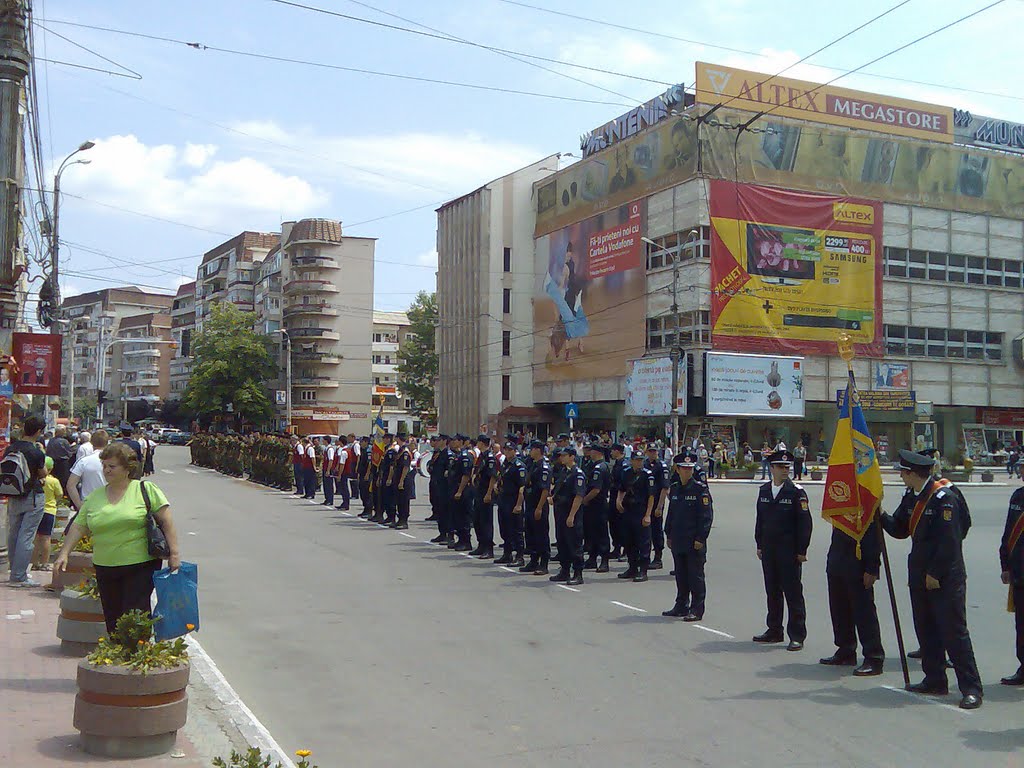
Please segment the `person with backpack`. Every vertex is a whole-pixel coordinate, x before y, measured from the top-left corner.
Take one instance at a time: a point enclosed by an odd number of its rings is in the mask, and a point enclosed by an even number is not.
[[[37,442],[46,424],[38,417],[30,416],[24,422],[22,439],[12,442],[0,461],[0,494],[8,498],[8,553],[10,570],[9,583],[11,587],[34,587],[40,584],[28,577],[28,568],[32,554],[35,536],[44,513],[43,479],[46,475],[45,457]]]

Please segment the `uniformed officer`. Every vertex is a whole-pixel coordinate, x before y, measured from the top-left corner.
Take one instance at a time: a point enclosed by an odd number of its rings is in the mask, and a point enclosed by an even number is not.
[[[450,443],[452,455],[448,470],[448,486],[452,519],[452,532],[454,536],[449,536],[448,548],[460,552],[468,552],[472,550],[471,537],[471,515],[473,492],[470,482],[473,468],[473,458],[466,448],[469,438],[461,434],[455,434]]]
[[[1020,665],[1013,675],[1001,679],[1001,685],[1016,686],[1024,685],[1024,542],[1021,537],[1024,532],[1024,486],[1014,491],[1010,499],[1007,517],[999,551],[1002,582],[1010,587],[1008,607],[1014,613],[1016,634],[1016,654]]]
[[[410,512],[411,497],[415,481],[415,472],[411,471],[412,456],[405,433],[400,432],[396,436],[396,453],[392,469],[393,477],[393,484],[396,507],[396,521],[390,526],[398,530],[408,530],[408,520]]]
[[[453,455],[449,447],[450,437],[446,434],[438,434],[435,450],[428,465],[428,469],[431,479],[431,486],[434,490],[436,504],[434,508],[437,519],[438,536],[431,540],[431,543],[447,545],[452,536],[450,494],[448,490],[448,477],[449,463]]]
[[[503,555],[495,560],[495,564],[519,567],[525,566],[524,555],[524,520],[523,509],[527,472],[526,466],[517,455],[518,446],[515,439],[507,439],[503,448],[505,460],[498,472],[497,499],[499,530],[502,540]]]
[[[584,499],[583,517],[585,546],[588,551],[588,558],[583,569],[595,569],[599,573],[605,573],[609,571],[608,561],[610,549],[609,540],[609,496],[611,485],[611,471],[606,460],[605,450],[600,444],[590,444],[588,449],[591,459],[585,473],[587,477],[587,493]]]
[[[384,455],[380,465],[381,487],[381,502],[384,515],[383,524],[392,528],[397,520],[397,481],[394,470],[398,455],[398,445],[393,434],[389,432],[384,435],[385,445]]]
[[[583,472],[576,464],[576,450],[564,447],[561,451],[560,459],[564,470],[553,491],[557,549],[560,568],[558,573],[550,577],[551,581],[575,585],[582,584],[584,560],[583,550],[584,528],[583,514],[581,509],[587,489],[587,479]]]
[[[477,539],[477,547],[468,554],[484,559],[494,559],[494,492],[497,479],[497,459],[491,448],[491,442],[488,436],[480,434],[477,439],[477,446],[479,453],[473,478],[474,486],[473,526]]]
[[[624,541],[629,563],[628,569],[616,576],[620,579],[631,579],[635,582],[647,581],[651,549],[651,522],[658,493],[653,472],[644,466],[644,455],[638,451],[631,456],[631,466],[623,473],[622,484],[616,502],[617,510],[622,514]]]
[[[548,499],[550,494],[552,470],[550,464],[544,455],[544,443],[538,440],[530,442],[531,465],[528,471],[524,499],[525,503],[524,514],[525,544],[530,557],[528,562],[518,571],[537,575],[547,575],[550,552]]]
[[[812,523],[807,495],[804,489],[789,478],[792,456],[787,450],[773,452],[770,462],[771,480],[760,487],[756,510],[755,537],[757,556],[761,561],[767,600],[767,631],[753,638],[754,642],[765,643],[783,642],[783,619],[784,599],[789,611],[787,630],[790,640],[787,650],[801,651],[806,637],[806,610],[802,586],[802,565],[806,560],[811,537]]]
[[[659,448],[652,444],[647,447],[647,459],[644,465],[653,473],[655,480],[656,496],[650,530],[653,552],[653,558],[650,565],[651,570],[660,570],[663,566],[662,554],[665,544],[665,539],[663,527],[663,517],[665,506],[669,491],[669,470],[666,464],[659,458]]]
[[[704,616],[706,593],[705,570],[707,551],[707,540],[713,524],[713,506],[709,488],[697,480],[694,474],[699,458],[694,454],[680,453],[674,458],[675,474],[670,485],[669,500],[664,529],[667,542],[673,557],[677,593],[673,608],[661,615],[671,617],[679,617],[688,622],[700,621]]]
[[[966,571],[962,554],[961,513],[957,496],[932,478],[933,458],[901,449],[899,456],[900,478],[914,493],[905,495],[895,513],[881,515],[882,528],[895,538],[912,538],[911,552],[908,557],[908,572],[914,624],[921,647],[924,681],[906,687],[909,692],[933,695],[947,695],[948,685],[943,649],[949,654],[962,696],[960,708],[975,709],[982,705],[983,690],[966,621]]]
[[[624,526],[623,513],[617,509],[617,501],[619,493],[622,489],[622,481],[623,475],[629,466],[629,461],[625,457],[623,444],[617,443],[611,445],[610,452],[611,461],[610,468],[609,509],[609,529],[611,541],[611,547],[610,558],[620,562],[624,559],[624,546],[625,536],[623,532]]]
[[[358,480],[359,496],[363,508],[358,517],[369,520],[373,514],[373,504],[371,491],[372,473],[373,475],[372,452],[370,446],[370,440],[368,436],[362,436],[360,440],[361,450],[358,459],[356,470]]]

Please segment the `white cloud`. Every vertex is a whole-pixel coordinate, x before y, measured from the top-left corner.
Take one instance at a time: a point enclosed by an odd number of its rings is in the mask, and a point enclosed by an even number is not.
[[[210,162],[218,147],[211,145],[186,144],[183,148],[167,144],[148,146],[133,135],[117,135],[96,140],[96,145],[89,153],[90,164],[76,171],[75,193],[92,200],[157,216],[189,222],[201,226],[230,228],[249,218],[292,217],[307,215],[327,202],[326,194],[298,176],[283,174],[263,161],[248,157]]]
[[[439,194],[460,194],[534,162],[547,154],[527,146],[508,142],[488,140],[476,133],[434,134],[416,132],[346,136],[322,135],[304,127],[290,132],[273,121],[253,121],[235,124],[234,128],[262,141],[246,143],[248,152],[273,157],[275,166],[292,168],[306,175],[321,175],[336,182],[359,188],[367,187],[391,193],[421,195],[424,187]],[[289,151],[291,147],[301,148],[301,153]]]

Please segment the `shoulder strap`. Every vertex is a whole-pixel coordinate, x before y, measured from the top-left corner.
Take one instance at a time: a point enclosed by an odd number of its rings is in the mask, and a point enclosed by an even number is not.
[[[140,489],[142,494],[146,510],[148,515],[152,515],[151,505],[149,496],[148,491],[146,487],[146,482],[143,480],[139,480]]]

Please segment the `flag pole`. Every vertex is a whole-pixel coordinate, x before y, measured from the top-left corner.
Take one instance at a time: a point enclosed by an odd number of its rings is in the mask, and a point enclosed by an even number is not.
[[[884,569],[886,577],[887,588],[893,617],[903,677],[905,685],[910,685],[909,669],[902,632],[900,618],[896,601],[895,591],[885,537],[881,526],[880,515],[882,511],[879,504],[874,511]],[[839,355],[847,364],[850,381],[854,380],[852,361],[855,355],[852,342],[849,336],[843,332],[838,343]]]

